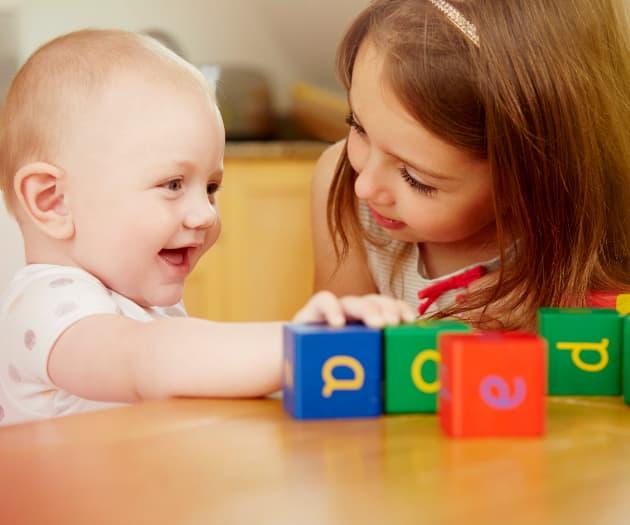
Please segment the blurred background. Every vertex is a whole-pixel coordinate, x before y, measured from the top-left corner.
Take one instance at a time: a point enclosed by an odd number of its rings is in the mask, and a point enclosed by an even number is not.
[[[274,268],[286,278],[266,289],[266,302],[242,308],[230,304],[230,294],[242,293],[233,286],[224,292],[217,310],[207,304],[208,279],[196,274],[196,292],[190,291],[188,300],[201,316],[224,319],[275,318],[288,315],[310,288],[310,238],[308,230],[308,185],[314,163],[326,145],[345,136],[345,96],[335,77],[334,62],[336,48],[345,28],[368,0],[178,0],[110,0],[106,2],[87,0],[0,0],[0,89],[3,95],[16,69],[38,46],[61,34],[86,27],[126,29],[150,34],[200,68],[209,79],[217,81],[217,95],[225,122],[229,144],[226,153],[226,189],[221,201],[225,232],[212,268],[222,267],[228,280],[232,274],[236,283],[249,279],[249,286],[258,287]],[[0,290],[23,261],[22,244],[16,227],[3,208],[0,212],[0,235],[3,253],[0,259]],[[234,252],[229,238],[237,233],[246,239],[249,232],[252,236],[251,250],[258,250],[256,265],[252,265],[247,254]],[[260,250],[267,251],[270,243],[290,249],[293,258],[278,260],[260,260]],[[270,295],[276,297],[278,287],[293,287],[294,291],[269,308]],[[233,267],[236,257],[245,257],[248,263],[245,267]],[[267,274],[252,269],[267,264]],[[270,217],[270,202],[277,209],[276,216]],[[286,274],[294,276],[287,282]]]

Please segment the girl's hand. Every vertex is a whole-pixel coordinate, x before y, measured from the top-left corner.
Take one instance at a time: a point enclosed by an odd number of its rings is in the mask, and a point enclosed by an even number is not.
[[[322,291],[313,295],[306,305],[294,316],[293,323],[310,323],[325,322],[334,327],[340,327],[345,325],[346,321],[353,320],[362,321],[365,325],[375,328],[381,328],[387,325],[396,325],[402,322],[411,322],[415,320],[416,315],[412,308],[405,302],[381,295],[373,294],[362,296],[347,296],[339,298],[329,291]]]

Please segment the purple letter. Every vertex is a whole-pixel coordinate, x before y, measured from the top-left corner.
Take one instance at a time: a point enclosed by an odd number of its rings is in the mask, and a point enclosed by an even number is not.
[[[514,380],[514,393],[510,398],[507,382],[501,376],[491,375],[486,377],[481,381],[480,388],[480,395],[484,402],[493,409],[502,410],[507,410],[514,409],[522,403],[526,395],[526,384],[522,377],[516,377]]]

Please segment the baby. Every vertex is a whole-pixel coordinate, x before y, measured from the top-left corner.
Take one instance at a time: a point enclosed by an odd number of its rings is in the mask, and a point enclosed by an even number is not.
[[[24,238],[27,266],[17,273],[0,300],[0,419],[2,424],[55,416],[141,400],[177,396],[245,397],[265,395],[281,387],[281,323],[216,323],[187,317],[181,301],[185,279],[202,255],[217,241],[221,227],[215,199],[223,178],[224,127],[212,93],[199,71],[152,39],[128,32],[85,30],[57,38],[36,51],[18,72],[9,90],[0,117],[0,182],[8,209],[14,214]],[[414,313],[404,303],[379,296],[337,298],[326,292],[315,295],[295,317],[296,322],[325,322],[340,326],[350,317],[376,327],[413,319]]]

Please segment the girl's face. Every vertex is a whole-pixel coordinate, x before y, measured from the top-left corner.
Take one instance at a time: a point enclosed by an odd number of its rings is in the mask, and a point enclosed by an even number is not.
[[[367,41],[362,44],[355,62],[350,93],[351,114],[349,120],[351,127],[347,146],[349,161],[356,172],[355,193],[359,199],[366,202],[376,221],[394,239],[417,243],[466,243],[484,242],[494,234],[494,214],[492,202],[492,181],[487,163],[445,142],[419,124],[400,103],[383,76],[383,59],[371,43]]]

